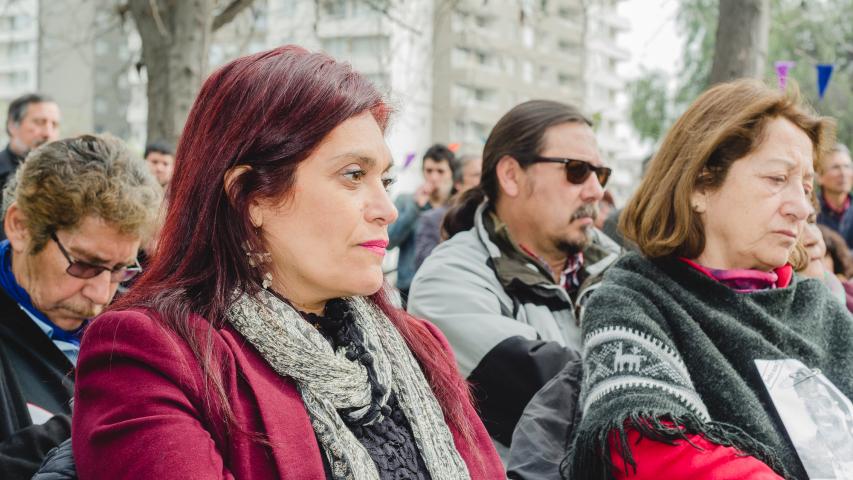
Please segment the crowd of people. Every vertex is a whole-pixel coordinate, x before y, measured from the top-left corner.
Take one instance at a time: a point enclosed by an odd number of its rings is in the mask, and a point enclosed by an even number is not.
[[[0,246],[0,477],[6,479],[485,479],[766,479],[851,478],[853,432],[853,212],[853,166],[848,148],[834,141],[834,122],[809,110],[793,88],[783,91],[750,79],[715,85],[696,99],[667,133],[647,162],[637,191],[621,209],[606,189],[612,170],[599,152],[591,119],[573,105],[551,100],[525,100],[497,119],[481,152],[456,152],[441,143],[431,146],[422,157],[423,183],[412,193],[389,198],[394,162],[383,135],[394,111],[367,78],[325,54],[289,45],[234,60],[214,72],[201,87],[177,147],[153,141],[138,158],[121,140],[107,134],[60,138],[60,106],[44,95],[24,95],[10,104],[7,122],[9,145],[0,155],[4,239]],[[399,249],[395,288],[388,284],[382,266],[387,250]]]

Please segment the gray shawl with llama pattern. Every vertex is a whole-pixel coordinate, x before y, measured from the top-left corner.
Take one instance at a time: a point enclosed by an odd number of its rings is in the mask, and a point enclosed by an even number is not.
[[[584,348],[584,380],[580,401],[584,412],[562,471],[570,478],[612,478],[609,459],[614,447],[624,461],[614,466],[629,470],[634,463],[624,428],[632,427],[648,438],[670,443],[688,434],[701,433],[714,443],[735,447],[763,461],[785,478],[807,478],[762,382],[754,360],[795,358],[810,368],[819,368],[849,399],[853,397],[853,318],[819,281],[795,278],[788,287],[739,294],[676,259],[651,260],[629,253],[607,272],[601,286],[589,301],[583,322]]]

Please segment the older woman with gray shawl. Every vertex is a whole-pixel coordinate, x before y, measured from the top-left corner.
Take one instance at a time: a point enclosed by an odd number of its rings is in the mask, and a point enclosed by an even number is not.
[[[853,416],[853,319],[820,281],[795,276],[789,260],[812,208],[814,169],[832,136],[832,124],[806,111],[794,92],[782,92],[755,81],[744,80],[715,86],[698,98],[668,132],[642,183],[622,215],[620,228],[643,252],[624,256],[608,273],[588,304],[582,323],[584,338],[582,392],[577,402],[583,414],[573,431],[562,474],[571,479],[775,479],[840,478],[833,474],[853,460],[837,440],[817,444],[827,439],[850,438],[849,423],[827,420]],[[824,399],[820,404],[799,394],[804,390],[819,392]]]

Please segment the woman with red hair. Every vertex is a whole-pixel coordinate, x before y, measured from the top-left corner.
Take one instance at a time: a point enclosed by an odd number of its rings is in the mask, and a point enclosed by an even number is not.
[[[176,168],[168,195],[169,206],[156,254],[143,278],[108,312],[91,323],[85,335],[78,364],[72,441],[80,478],[166,479],[379,479],[402,478],[443,480],[504,478],[503,468],[472,405],[466,383],[458,376],[449,346],[436,328],[391,306],[387,299],[381,265],[387,242],[387,227],[398,215],[387,195],[392,158],[382,136],[390,111],[375,88],[347,65],[293,45],[234,60],[211,75],[203,86],[189,116],[177,151]]]

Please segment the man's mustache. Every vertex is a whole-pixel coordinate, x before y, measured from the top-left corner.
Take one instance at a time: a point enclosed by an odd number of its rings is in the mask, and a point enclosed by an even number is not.
[[[582,206],[575,211],[570,220],[573,221],[583,218],[590,218],[594,220],[598,217],[598,208],[597,203],[591,203]]]

